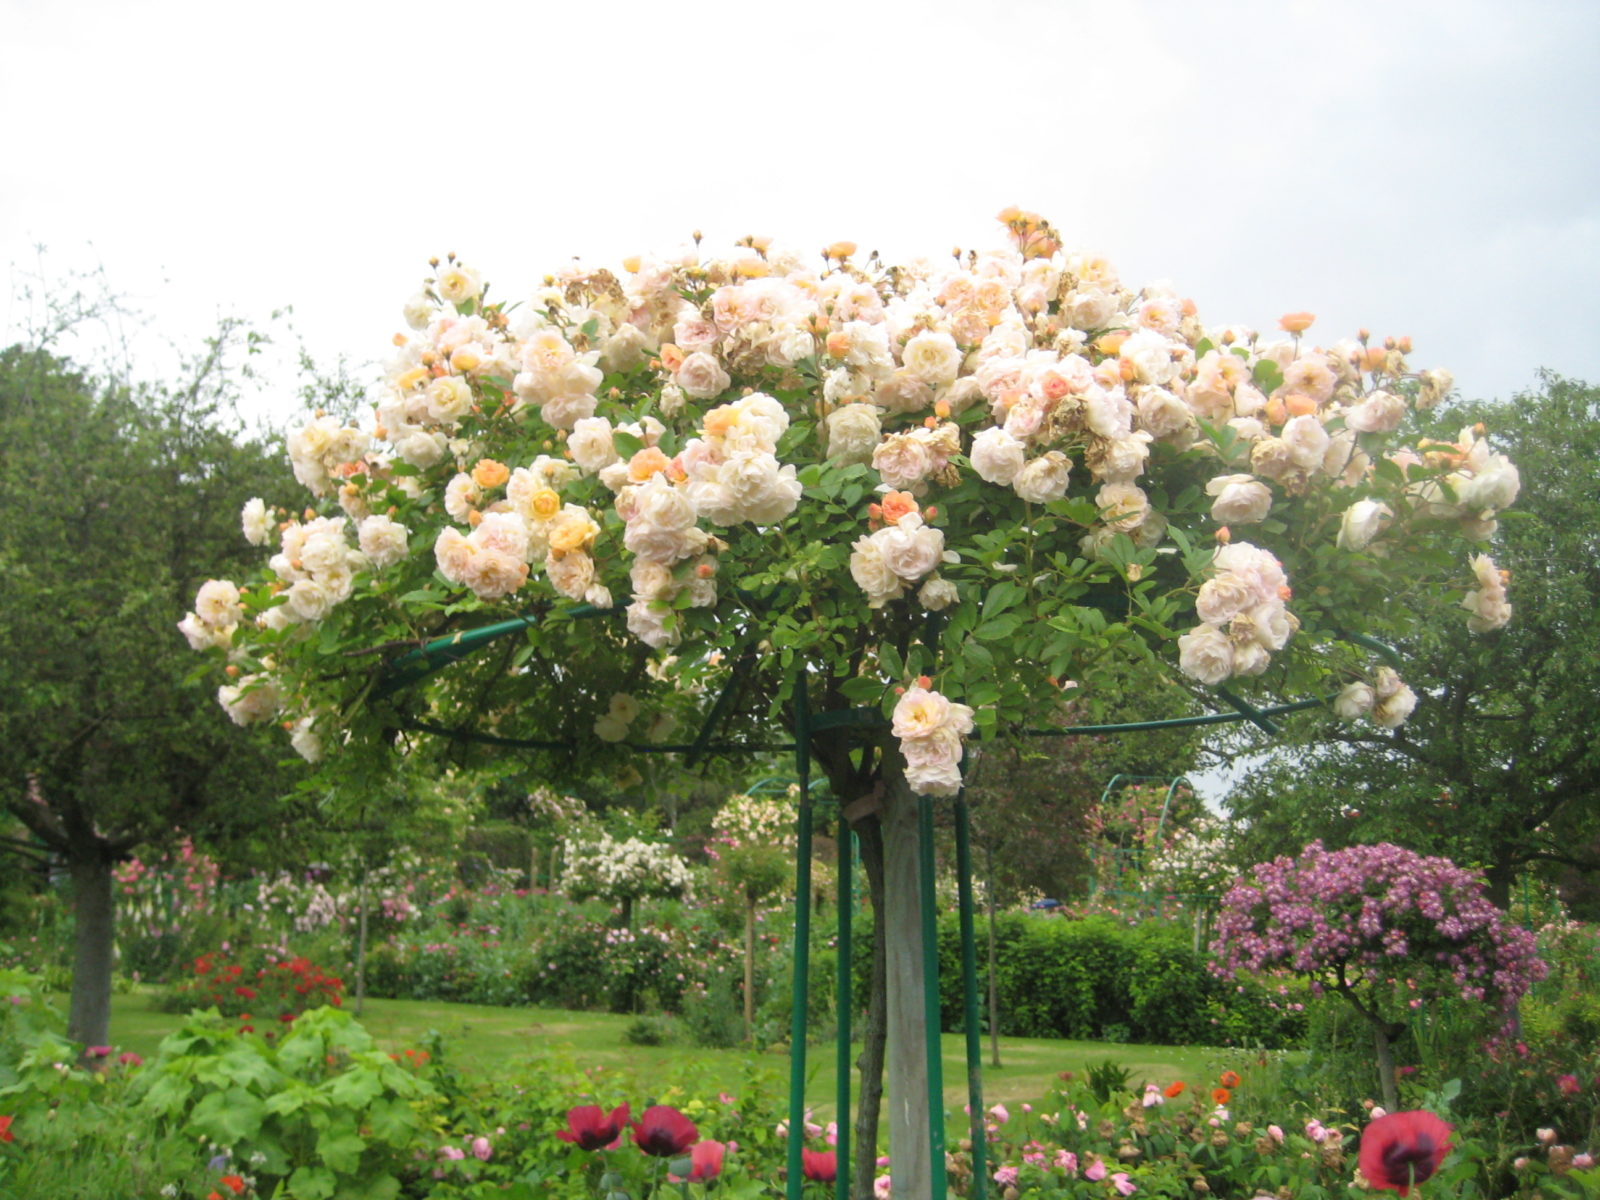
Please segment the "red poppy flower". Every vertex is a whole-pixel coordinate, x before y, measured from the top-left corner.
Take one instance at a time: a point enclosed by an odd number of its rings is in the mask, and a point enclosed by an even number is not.
[[[1178,1097],[1185,1090],[1186,1084],[1180,1080],[1168,1085],[1164,1090],[1164,1095],[1169,1099]]]
[[[14,1141],[14,1136],[11,1131],[11,1126],[15,1118],[10,1115],[0,1115],[0,1142],[10,1143]]]
[[[1375,1190],[1396,1190],[1401,1197],[1407,1196],[1409,1187],[1433,1177],[1450,1149],[1450,1137],[1453,1127],[1431,1112],[1416,1110],[1389,1114],[1372,1121],[1363,1132],[1360,1139],[1359,1165],[1362,1174]]]
[[[241,1175],[223,1175],[219,1181],[237,1196],[243,1194],[247,1186]]]
[[[559,1139],[572,1143],[587,1151],[611,1148],[618,1140],[629,1116],[629,1105],[623,1102],[608,1115],[597,1105],[576,1106],[567,1113],[568,1129],[559,1131],[556,1135]]]
[[[1214,1102],[1219,1105],[1225,1105],[1231,1100],[1231,1092],[1226,1088],[1218,1087],[1211,1090],[1211,1097]]]
[[[692,1121],[672,1106],[655,1105],[646,1109],[639,1119],[632,1124],[633,1141],[643,1152],[652,1156],[669,1158],[681,1155],[699,1140],[698,1130]]]
[[[803,1177],[808,1180],[829,1183],[836,1181],[837,1171],[837,1159],[835,1151],[814,1151],[804,1148],[801,1153]]]
[[[1225,1070],[1218,1079],[1222,1086],[1233,1090],[1241,1085],[1241,1077],[1235,1072],[1231,1070]]]

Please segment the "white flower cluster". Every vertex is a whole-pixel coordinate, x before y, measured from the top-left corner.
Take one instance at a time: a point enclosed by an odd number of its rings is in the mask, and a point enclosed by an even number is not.
[[[1381,727],[1393,729],[1404,723],[1415,709],[1418,700],[1412,689],[1404,683],[1392,668],[1386,666],[1378,669],[1372,682],[1356,681],[1346,685],[1334,702],[1334,711],[1341,719],[1353,721],[1365,716]]]
[[[741,793],[731,796],[713,818],[712,828],[720,840],[731,847],[756,846],[770,846],[792,849],[795,843],[796,808],[794,802],[786,797],[770,796],[756,797]]]
[[[1271,553],[1241,541],[1219,548],[1212,563],[1215,572],[1200,588],[1195,607],[1202,623],[1179,638],[1180,669],[1205,684],[1218,684],[1231,677],[1262,674],[1268,667],[1271,653],[1282,649],[1299,624],[1284,606],[1290,592],[1282,567]]]
[[[620,841],[602,833],[597,840],[566,842],[564,848],[566,866],[561,879],[561,891],[576,899],[596,897],[615,901],[626,897],[683,897],[691,891],[692,876],[688,866],[669,846],[633,838]]]
[[[892,718],[892,731],[900,740],[901,751],[906,761],[906,779],[914,792],[934,796],[954,796],[962,786],[960,763],[962,755],[962,738],[974,729],[974,710],[966,705],[952,702],[936,691],[929,690],[926,680],[919,680],[917,685],[906,690],[897,703]]]

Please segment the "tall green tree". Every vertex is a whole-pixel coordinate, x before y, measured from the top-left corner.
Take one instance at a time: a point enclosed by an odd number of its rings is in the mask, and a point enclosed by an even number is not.
[[[1531,868],[1565,868],[1578,879],[1600,872],[1600,744],[1593,736],[1591,715],[1600,709],[1600,408],[1600,387],[1544,373],[1538,388],[1505,403],[1458,404],[1440,414],[1442,435],[1482,421],[1495,431],[1495,442],[1519,467],[1523,487],[1514,512],[1502,514],[1494,552],[1495,565],[1508,572],[1514,617],[1502,630],[1478,635],[1467,629],[1467,610],[1430,622],[1396,645],[1420,702],[1408,723],[1393,731],[1345,725],[1320,712],[1297,723],[1291,746],[1258,769],[1228,799],[1230,810],[1248,823],[1241,840],[1254,858],[1265,859],[1319,837],[1331,847],[1388,840],[1483,868],[1492,901],[1504,908],[1518,874]]]
[[[239,512],[248,496],[286,497],[292,484],[285,464],[258,442],[238,439],[224,424],[230,354],[240,346],[234,331],[226,331],[196,360],[181,387],[150,390],[96,380],[43,348],[15,346],[0,352],[0,653],[8,678],[0,699],[0,804],[25,827],[28,837],[4,839],[3,848],[28,858],[55,857],[70,874],[77,923],[68,1034],[89,1045],[107,1041],[114,927],[113,865],[138,848],[185,832],[205,842],[235,839],[262,821],[272,800],[289,785],[275,765],[283,753],[217,719],[209,688],[185,679],[195,663],[176,627],[205,578],[240,558]]]

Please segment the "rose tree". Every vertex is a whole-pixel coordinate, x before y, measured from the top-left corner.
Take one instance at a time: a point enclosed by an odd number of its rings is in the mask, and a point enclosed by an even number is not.
[[[1414,1002],[1452,995],[1486,1006],[1509,1023],[1524,992],[1546,973],[1531,933],[1510,923],[1486,897],[1481,878],[1443,858],[1425,857],[1395,845],[1355,846],[1333,852],[1314,841],[1294,860],[1283,857],[1258,865],[1224,896],[1213,949],[1221,974],[1231,978],[1241,970],[1286,969],[1309,976],[1315,987],[1336,990],[1372,1025],[1385,1107],[1393,1111],[1399,1103],[1391,1044],[1404,1030],[1403,1012]]]
[[[667,747],[675,729],[699,731],[678,748],[739,750],[793,727],[797,695],[814,719],[851,708],[880,714],[819,726],[808,747],[853,815],[887,939],[892,1088],[915,1095],[923,1064],[915,798],[956,793],[964,744],[1041,722],[1068,676],[1088,712],[1106,700],[1096,681],[1129,658],[1164,669],[1184,688],[1339,696],[1340,712],[1393,727],[1417,699],[1362,643],[1467,604],[1474,628],[1489,630],[1510,616],[1502,578],[1476,549],[1518,489],[1517,471],[1473,429],[1452,442],[1406,443],[1407,418],[1449,392],[1448,374],[1411,371],[1406,339],[1307,342],[1308,314],[1285,317],[1283,338],[1202,323],[1193,303],[1166,286],[1128,287],[1104,259],[1063,252],[1054,230],[1034,215],[1008,209],[1002,247],[892,267],[841,242],[811,260],[754,237],[717,253],[695,247],[609,269],[567,266],[519,305],[494,302],[478,273],[453,260],[436,268],[406,313],[368,426],[319,415],[289,436],[291,458],[315,505],[299,513],[247,506],[243,532],[271,558],[255,580],[208,582],[184,627],[231,672],[218,697],[234,721],[277,720],[331,770],[370,771],[397,741],[422,750],[439,734],[574,749],[591,760]],[[896,1195],[926,1195],[930,1123],[900,1103],[894,1133]],[[474,628],[506,621],[506,635],[473,655],[452,642]],[[866,1162],[876,1124],[871,1080],[862,1103]],[[1173,707],[1152,689],[1151,716]]]

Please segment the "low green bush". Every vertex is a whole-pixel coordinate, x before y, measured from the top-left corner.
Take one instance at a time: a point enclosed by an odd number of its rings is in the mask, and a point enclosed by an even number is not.
[[[1160,922],[1128,923],[1106,915],[1072,919],[1009,912],[997,918],[996,957],[1001,1029],[1006,1035],[1176,1045],[1239,1045],[1275,1048],[1300,1044],[1305,1032],[1304,988],[1281,983],[1225,983],[1210,974],[1207,957],[1194,951],[1188,928]],[[952,913],[939,923],[941,1022],[946,1033],[963,1029],[958,919]],[[853,952],[856,995],[865,997],[870,968],[871,914],[856,922]],[[978,929],[978,954],[983,1020],[987,1020],[986,930]]]

